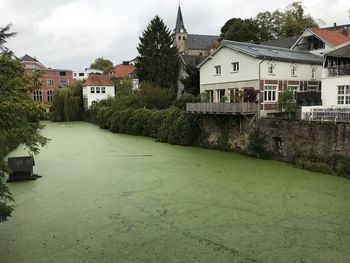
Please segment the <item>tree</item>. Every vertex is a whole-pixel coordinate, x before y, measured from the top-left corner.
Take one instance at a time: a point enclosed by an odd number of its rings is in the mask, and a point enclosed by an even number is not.
[[[9,32],[11,25],[12,24],[9,24],[4,27],[0,27],[0,56],[1,54],[1,53],[8,54],[12,54],[12,53],[8,48],[4,46],[7,42],[8,38],[12,37],[16,35],[17,34],[13,32]]]
[[[312,18],[310,14],[305,15],[304,12],[304,7],[303,7],[301,2],[294,2],[288,6],[285,11],[285,19],[283,24],[282,27],[283,36],[286,37],[295,37],[302,34],[307,28],[316,27],[318,26],[314,18]]]
[[[294,95],[293,91],[289,90],[286,90],[282,92],[279,98],[278,106],[280,111],[284,111],[288,113],[288,117],[291,118],[291,114],[295,111],[297,106],[295,102]]]
[[[6,49],[6,53],[0,56],[0,222],[6,220],[11,214],[13,207],[7,202],[14,201],[5,182],[6,173],[8,172],[6,164],[3,160],[5,155],[22,143],[28,148],[30,153],[35,154],[39,152],[39,148],[47,143],[47,139],[38,132],[44,127],[38,121],[43,117],[45,113],[43,106],[32,100],[28,95],[29,89],[35,89],[38,81],[34,80],[35,76],[29,76],[25,75],[24,70],[19,61],[11,56],[10,51]],[[4,28],[0,28],[0,49],[5,50],[3,45],[9,37],[13,36],[13,33],[8,33],[10,26]]]
[[[140,81],[146,81],[151,82],[163,88],[168,88],[173,89],[174,95],[176,90],[179,71],[179,61],[177,48],[173,46],[173,41],[171,36],[171,32],[165,25],[163,21],[159,16],[155,16],[150,22],[147,27],[142,33],[142,36],[139,38],[140,42],[137,48],[139,54],[136,66]]]
[[[225,25],[221,28],[221,36],[223,39],[244,42],[249,42],[254,41],[252,42],[257,43],[260,41],[259,36],[259,27],[255,20],[251,19],[231,18],[233,19],[228,20]]]
[[[104,57],[98,57],[100,58],[96,58],[94,62],[90,65],[90,68],[102,70],[105,73],[103,74],[108,74],[112,71],[114,67],[112,62],[110,60],[106,59],[102,58]]]
[[[258,13],[254,20],[255,20],[259,27],[259,38],[260,42],[261,42],[273,39],[277,39],[281,38],[283,34],[282,30],[282,26],[284,22],[285,18],[285,17],[284,13],[278,10],[276,10],[273,12],[267,11]]]
[[[200,91],[200,76],[199,69],[195,66],[191,64],[187,64],[186,67],[186,72],[188,75],[187,77],[181,80],[184,86],[184,91],[187,93],[189,93],[195,96],[199,95]]]

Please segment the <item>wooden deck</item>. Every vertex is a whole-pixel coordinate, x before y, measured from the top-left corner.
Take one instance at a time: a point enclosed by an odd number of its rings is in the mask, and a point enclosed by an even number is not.
[[[216,114],[237,115],[241,115],[256,114],[258,110],[258,104],[256,103],[186,103],[186,112],[188,113],[211,114]]]

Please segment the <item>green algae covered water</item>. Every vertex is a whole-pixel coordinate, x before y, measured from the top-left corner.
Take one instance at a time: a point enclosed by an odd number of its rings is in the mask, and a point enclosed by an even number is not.
[[[16,262],[170,262],[323,262],[350,263],[350,180],[338,177],[300,170],[282,162],[258,160],[236,154],[192,147],[183,147],[155,142],[151,139],[111,133],[88,123],[46,123],[47,127],[43,132],[51,141],[36,158],[35,172],[44,177],[37,180],[9,184],[16,201],[13,216],[6,222],[0,224],[0,263]],[[24,149],[17,149],[10,156],[19,156],[26,153]]]

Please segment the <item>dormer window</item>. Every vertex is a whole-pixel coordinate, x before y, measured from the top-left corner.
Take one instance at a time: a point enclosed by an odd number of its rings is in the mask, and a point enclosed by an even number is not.
[[[268,67],[268,74],[271,75],[275,75],[275,66],[272,64],[271,63]]]
[[[292,65],[291,73],[292,78],[293,77],[297,77],[297,69],[295,65],[293,67]]]
[[[316,68],[313,67],[312,70],[312,74],[311,79],[316,79]]]

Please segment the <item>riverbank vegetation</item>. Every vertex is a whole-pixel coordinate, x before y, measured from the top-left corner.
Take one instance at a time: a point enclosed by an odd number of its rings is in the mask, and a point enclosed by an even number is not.
[[[47,139],[38,132],[44,127],[39,123],[40,119],[45,117],[45,108],[33,100],[28,95],[28,91],[32,91],[39,88],[40,82],[37,74],[30,75],[26,75],[22,66],[18,60],[13,56],[12,52],[5,48],[4,45],[9,37],[15,36],[9,32],[10,25],[0,29],[0,48],[3,52],[0,56],[0,222],[4,221],[10,216],[13,209],[9,202],[13,200],[5,181],[5,177],[8,171],[4,158],[7,154],[21,144],[24,144],[32,154],[38,153],[40,147],[47,143]]]

